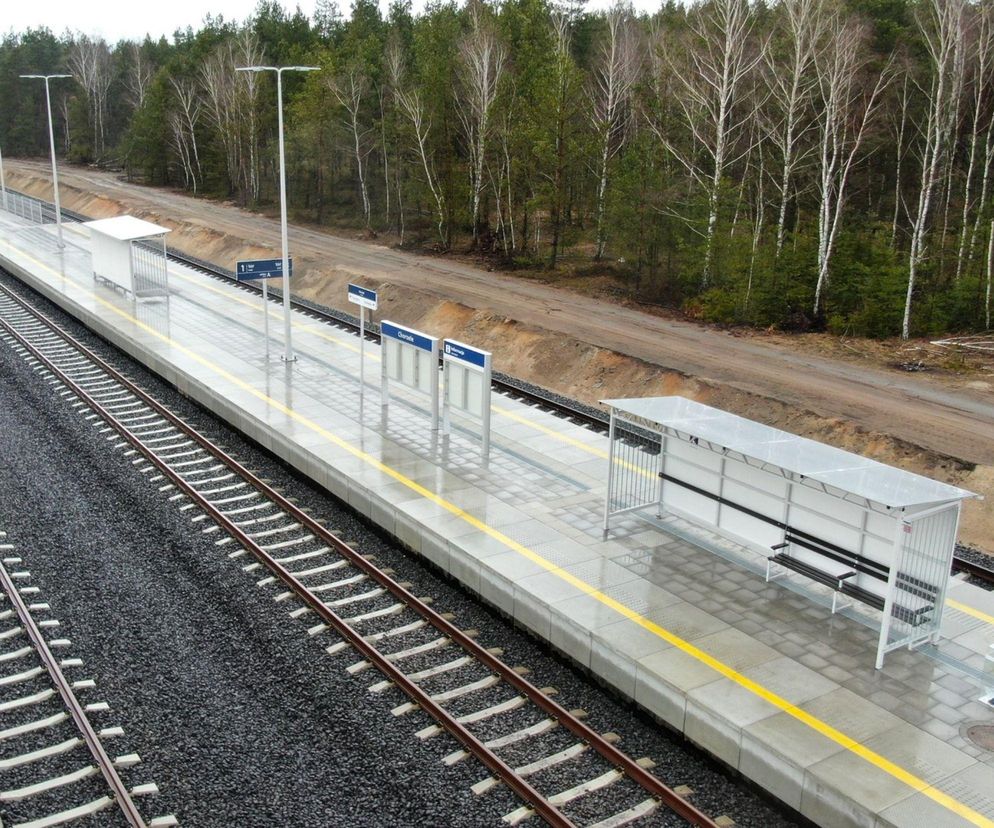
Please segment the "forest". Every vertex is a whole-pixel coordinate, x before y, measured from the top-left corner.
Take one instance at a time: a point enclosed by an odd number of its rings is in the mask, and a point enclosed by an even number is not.
[[[0,149],[6,157],[47,154],[44,86],[19,74],[64,71],[73,77],[52,83],[57,152],[69,162],[104,166],[136,180],[265,210],[279,201],[276,74],[235,70],[254,65],[317,67],[283,74],[288,200],[291,217],[415,250],[476,256],[493,266],[550,280],[590,279],[631,301],[670,308],[710,322],[871,337],[914,336],[990,329],[994,220],[994,0],[706,0],[665,3],[651,16],[620,2],[601,12],[585,10],[583,0],[471,0],[465,5],[434,0],[416,14],[407,0],[394,0],[385,16],[375,0],[355,0],[347,17],[332,0],[321,0],[312,19],[262,0],[248,21],[212,17],[167,39],[112,43],[77,32],[11,31],[0,40]]]

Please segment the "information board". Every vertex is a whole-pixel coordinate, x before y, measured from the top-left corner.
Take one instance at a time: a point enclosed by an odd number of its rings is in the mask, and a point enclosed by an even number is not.
[[[450,413],[452,409],[479,419],[481,423],[482,452],[485,459],[489,456],[491,403],[491,368],[492,354],[457,341],[446,339],[443,344],[444,404],[444,433],[450,433]]]
[[[382,397],[384,406],[389,404],[389,382],[395,382],[426,395],[431,399],[432,431],[438,431],[439,409],[439,340],[427,334],[384,320],[381,324],[382,348]]]

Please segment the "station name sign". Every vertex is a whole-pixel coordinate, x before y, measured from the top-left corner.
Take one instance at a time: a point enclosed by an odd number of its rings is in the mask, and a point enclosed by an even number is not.
[[[385,321],[381,323],[381,335],[415,346],[419,349],[431,352],[433,349],[433,340],[416,331],[404,328],[391,322]]]

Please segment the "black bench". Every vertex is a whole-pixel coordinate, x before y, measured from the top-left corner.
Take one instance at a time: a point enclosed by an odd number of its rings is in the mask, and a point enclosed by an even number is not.
[[[838,598],[841,594],[881,611],[885,609],[885,600],[880,595],[856,584],[853,580],[860,572],[881,581],[888,582],[890,573],[888,567],[803,533],[787,530],[784,541],[771,547],[774,554],[768,557],[766,581],[771,581],[771,566],[776,565],[796,572],[833,590],[832,614],[839,609]],[[898,579],[901,589],[928,601],[926,605],[913,609],[895,603],[891,610],[893,616],[913,626],[919,626],[929,620],[939,593],[939,587],[899,574]],[[826,561],[826,568],[822,569],[789,554],[792,545],[815,553]]]

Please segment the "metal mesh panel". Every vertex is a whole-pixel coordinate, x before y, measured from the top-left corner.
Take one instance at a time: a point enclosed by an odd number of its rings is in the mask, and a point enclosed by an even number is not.
[[[132,268],[134,291],[136,297],[162,296],[168,296],[167,265],[164,244],[159,241],[138,240],[131,243],[132,260]]]
[[[4,210],[28,222],[35,224],[41,224],[48,220],[54,223],[54,212],[51,208],[47,210],[43,209],[42,202],[15,192],[7,191],[5,201]]]
[[[903,523],[903,531],[899,534],[902,544],[895,561],[896,570],[893,582],[893,598],[890,609],[887,649],[921,642],[937,632],[941,621],[941,608],[949,572],[951,549],[955,539],[958,519],[958,506],[953,506],[917,519],[912,517]]]
[[[659,493],[660,449],[660,435],[616,417],[614,425],[611,451],[613,459],[609,482],[608,512],[612,515],[641,508],[658,502]]]

